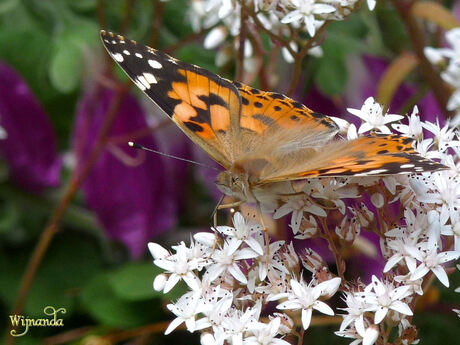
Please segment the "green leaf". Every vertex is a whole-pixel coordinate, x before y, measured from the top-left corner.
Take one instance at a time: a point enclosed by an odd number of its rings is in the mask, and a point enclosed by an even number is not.
[[[74,90],[77,86],[79,82],[81,71],[81,62],[80,60],[81,56],[80,47],[76,42],[68,41],[58,40],[53,57],[52,56],[50,67],[49,74],[52,85],[61,92],[68,93]]]
[[[0,59],[5,61],[13,67],[24,77],[34,93],[38,94],[40,98],[55,92],[53,88],[46,81],[46,75],[44,72],[48,67],[51,49],[51,42],[45,33],[38,28],[33,30],[18,30],[18,28],[2,26],[0,29]]]
[[[80,81],[82,66],[82,48],[88,45],[92,46],[99,42],[97,34],[97,27],[94,23],[84,20],[75,20],[63,31],[58,35],[54,41],[54,49],[49,68],[49,75],[52,85],[61,92],[68,93],[76,89]]]
[[[152,286],[154,277],[163,271],[160,269],[151,262],[137,263],[133,262],[124,265],[109,275],[109,283],[116,295],[120,298],[125,300],[136,301],[150,299],[154,297],[163,297],[163,293],[155,291]]]
[[[319,67],[315,76],[315,82],[319,89],[324,93],[329,96],[336,95],[341,93],[345,87],[347,80],[347,71],[345,63],[342,59],[333,56],[329,57],[324,56],[321,60]]]
[[[131,303],[121,300],[113,290],[110,285],[110,274],[100,274],[90,281],[88,285],[83,289],[81,297],[84,305],[92,317],[102,324],[113,327],[134,327],[146,324],[156,317],[158,318],[160,305],[158,301],[149,303],[143,302]]]

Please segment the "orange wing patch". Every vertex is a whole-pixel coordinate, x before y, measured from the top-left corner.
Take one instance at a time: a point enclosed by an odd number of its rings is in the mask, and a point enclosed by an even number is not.
[[[240,83],[234,82],[240,92],[242,104],[240,123],[241,127],[254,131],[260,134],[264,133],[268,128],[288,128],[307,127],[321,131],[337,131],[337,126],[331,119],[324,115],[314,112],[302,104],[281,94],[259,90]]]

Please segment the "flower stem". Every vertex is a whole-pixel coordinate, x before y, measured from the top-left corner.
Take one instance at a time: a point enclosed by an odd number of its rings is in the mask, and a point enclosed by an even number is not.
[[[321,218],[321,223],[329,244],[329,246],[334,255],[337,267],[338,274],[342,280],[342,282],[346,282],[344,275],[345,269],[346,271],[345,263],[338,250],[336,246],[332,235],[327,225],[326,219],[325,218]]]

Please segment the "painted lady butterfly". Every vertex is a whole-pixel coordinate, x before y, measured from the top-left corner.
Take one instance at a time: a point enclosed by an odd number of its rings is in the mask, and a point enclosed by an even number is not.
[[[225,194],[235,196],[242,200],[252,201],[257,200],[254,191],[271,183],[315,177],[340,176],[375,176],[439,170],[447,167],[417,155],[412,139],[396,135],[373,134],[353,140],[333,140],[339,130],[334,121],[281,94],[258,90],[246,85],[225,79],[199,67],[178,60],[162,52],[109,32],[101,31],[102,42],[109,53],[139,88],[169,116],[193,142],[197,144],[226,169],[217,178],[217,185]]]

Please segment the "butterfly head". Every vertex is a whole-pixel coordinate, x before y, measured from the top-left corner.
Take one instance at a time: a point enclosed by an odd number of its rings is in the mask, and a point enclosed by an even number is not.
[[[238,198],[239,200],[252,201],[253,197],[249,185],[247,174],[243,173],[238,173],[230,171],[224,171],[219,174],[215,182],[218,188],[226,195]]]

